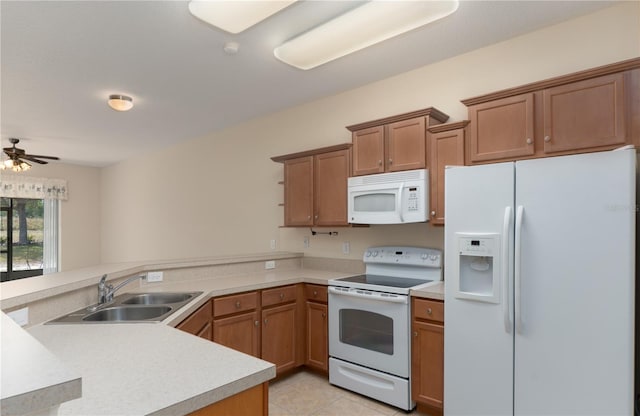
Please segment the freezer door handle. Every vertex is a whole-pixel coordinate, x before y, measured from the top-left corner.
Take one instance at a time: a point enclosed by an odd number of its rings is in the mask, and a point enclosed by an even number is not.
[[[506,333],[511,333],[513,326],[511,318],[511,311],[510,307],[511,303],[511,293],[509,289],[510,274],[509,263],[509,239],[511,226],[512,212],[512,206],[505,207],[503,226],[503,234],[502,238],[503,242],[502,247],[502,257],[503,261],[502,268],[502,275],[503,279],[502,286],[502,295],[503,313],[505,329]]]
[[[521,255],[522,253],[521,242],[522,224],[524,212],[524,206],[518,206],[517,209],[515,223],[515,227],[514,268],[515,296],[514,300],[515,320],[516,331],[521,334],[523,330],[521,300]]]

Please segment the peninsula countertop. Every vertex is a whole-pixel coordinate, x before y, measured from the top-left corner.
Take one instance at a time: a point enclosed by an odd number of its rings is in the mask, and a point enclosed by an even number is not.
[[[159,323],[119,324],[55,325],[41,325],[30,328],[29,332],[72,370],[82,375],[82,397],[62,404],[59,408],[59,415],[168,415],[187,414],[267,381],[275,376],[275,368],[273,364],[191,335]]]

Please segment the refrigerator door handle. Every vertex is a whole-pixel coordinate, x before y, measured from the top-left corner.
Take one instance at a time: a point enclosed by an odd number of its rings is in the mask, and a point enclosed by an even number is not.
[[[511,299],[509,287],[510,276],[509,261],[509,240],[511,225],[512,211],[512,207],[509,206],[505,208],[503,226],[503,231],[502,258],[503,262],[502,267],[502,275],[503,279],[502,284],[502,293],[503,313],[505,329],[506,333],[511,333],[513,325],[511,318],[511,311],[510,307],[511,303]]]
[[[515,224],[515,228],[514,269],[515,295],[514,302],[516,331],[522,334],[523,330],[521,303],[521,251],[521,241],[522,225],[524,210],[524,206],[518,206],[517,208]]]

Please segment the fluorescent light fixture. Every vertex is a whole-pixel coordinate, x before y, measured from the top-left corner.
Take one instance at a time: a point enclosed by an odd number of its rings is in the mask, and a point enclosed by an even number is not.
[[[297,0],[264,0],[260,1],[240,0],[193,0],[189,2],[188,8],[192,15],[205,22],[230,33],[237,34],[258,23],[288,6]]]
[[[288,64],[304,70],[310,69],[435,21],[444,17],[456,11],[459,5],[458,0],[378,1],[374,0],[354,9],[303,34],[286,42],[274,50],[275,57]]]

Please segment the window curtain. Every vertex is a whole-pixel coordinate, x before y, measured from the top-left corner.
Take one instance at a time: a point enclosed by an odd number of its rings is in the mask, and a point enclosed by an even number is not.
[[[55,199],[44,199],[44,216],[43,245],[43,274],[54,273],[58,271],[59,250],[58,252],[59,242],[58,224],[59,222],[59,201]]]
[[[2,173],[0,176],[0,197],[13,198],[42,199],[44,203],[43,257],[43,274],[54,273],[58,271],[59,257],[59,226],[60,200],[68,200],[68,188],[66,180],[59,179],[41,178],[19,175]]]
[[[18,198],[65,200],[68,200],[68,189],[66,180],[59,179],[41,178],[2,173],[0,176],[0,197]]]

